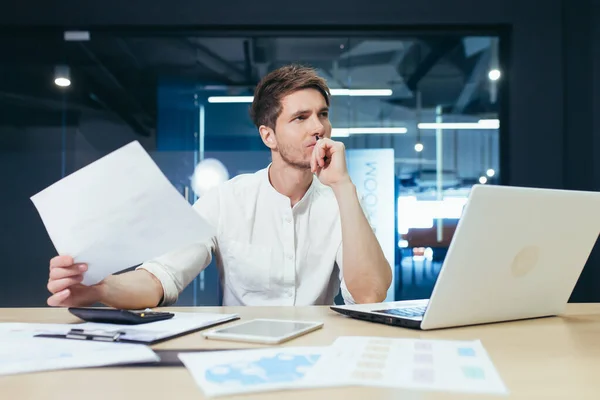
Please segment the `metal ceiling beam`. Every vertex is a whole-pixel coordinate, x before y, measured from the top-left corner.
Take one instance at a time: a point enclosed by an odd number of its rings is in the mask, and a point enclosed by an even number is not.
[[[189,38],[184,39],[184,43],[196,51],[196,61],[200,64],[218,75],[223,76],[233,83],[246,82],[246,75],[244,70],[240,69],[214,52],[203,45]]]
[[[137,134],[144,137],[148,137],[151,136],[151,130],[142,123],[130,113],[120,107],[114,105],[114,101],[107,100],[108,95],[102,94],[101,89],[99,85],[94,88],[92,83],[88,98],[106,110],[115,114],[133,130]]]
[[[435,42],[431,42],[431,50],[427,55],[420,63],[410,77],[406,82],[407,87],[412,91],[415,92],[418,84],[429,72],[437,62],[458,45],[460,44],[460,39],[452,38],[446,38]]]
[[[468,80],[465,84],[453,108],[452,112],[456,114],[461,114],[472,100],[473,96],[476,92],[479,85],[481,84],[482,80],[486,78],[490,62],[491,52],[489,48],[481,53],[478,60],[473,69]]]
[[[365,67],[390,64],[390,62],[396,58],[399,52],[396,50],[391,50],[387,51],[369,54],[365,54],[349,57],[344,58],[339,60],[338,64],[340,68],[350,68]]]
[[[121,119],[129,125],[134,131],[142,136],[151,136],[150,129],[137,119],[133,113],[140,113],[146,118],[154,124],[154,120],[142,105],[124,86],[114,74],[99,58],[91,49],[83,43],[79,43],[81,49],[95,64],[103,73],[119,92],[119,100],[113,98],[105,88],[100,89],[101,85],[94,85],[93,80],[88,78],[87,82],[96,87],[91,90],[89,94],[91,99],[118,115]],[[130,106],[133,111],[128,110],[121,106],[123,100]],[[98,96],[98,92],[103,93]]]
[[[279,66],[275,64],[275,60],[279,60],[278,53],[278,48],[277,39],[271,37],[269,38],[262,37],[260,38],[251,38],[251,47],[252,65],[254,69],[255,79],[255,83],[251,86],[255,86],[260,78],[266,75],[270,71],[277,68]]]
[[[100,69],[105,75],[122,93],[121,93],[127,101],[131,103],[137,110],[148,114],[144,108],[135,97],[131,95],[121,82],[114,74],[95,54],[92,50],[83,43],[80,42],[80,47],[86,54]]]
[[[142,65],[131,49],[131,48],[124,39],[120,38],[115,38],[115,40],[118,45],[123,51],[131,59],[134,64],[136,68],[141,69]]]
[[[250,44],[249,40],[244,40],[243,47],[244,45],[244,68],[245,80],[247,81],[251,81],[256,79],[254,75],[254,73],[252,65],[252,59],[250,49]]]

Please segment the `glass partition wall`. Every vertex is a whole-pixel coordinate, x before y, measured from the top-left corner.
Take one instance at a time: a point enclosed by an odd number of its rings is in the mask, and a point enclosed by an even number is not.
[[[239,174],[252,173],[267,166],[271,157],[247,115],[254,87],[266,73],[285,64],[300,63],[314,67],[328,82],[332,94],[331,117],[334,139],[346,143],[350,173],[364,201],[368,218],[394,271],[394,284],[387,295],[389,300],[427,297],[432,289],[471,187],[475,184],[500,184],[499,146],[500,134],[500,70],[498,37],[488,33],[477,35],[457,32],[404,34],[400,32],[353,35],[273,32],[240,36],[188,32],[160,34],[81,31],[50,34],[34,33],[0,38],[0,161],[10,195],[3,198],[8,220],[1,228],[11,263],[30,266],[10,271],[13,284],[2,286],[7,302],[16,305],[40,305],[44,303],[47,261],[55,252],[28,198],[39,190],[133,140],[139,141],[174,185],[191,204],[212,186]],[[212,264],[181,295],[178,305],[216,305],[220,303],[220,278]]]

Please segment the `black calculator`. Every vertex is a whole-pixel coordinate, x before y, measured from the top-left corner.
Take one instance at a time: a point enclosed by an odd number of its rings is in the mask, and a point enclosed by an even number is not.
[[[85,321],[90,322],[107,323],[129,325],[134,325],[148,323],[173,318],[174,314],[169,312],[147,311],[138,311],[104,308],[72,307],[67,309],[74,315]]]

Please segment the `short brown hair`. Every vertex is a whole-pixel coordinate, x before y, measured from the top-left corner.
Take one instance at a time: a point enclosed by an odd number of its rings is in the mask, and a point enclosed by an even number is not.
[[[330,92],[325,79],[319,76],[313,68],[297,64],[291,64],[272,71],[263,78],[256,87],[252,104],[250,108],[250,117],[257,128],[263,125],[275,129],[276,121],[280,114],[282,109],[281,104],[281,99],[287,95],[296,91],[310,88],[318,90],[323,96],[328,107],[330,103]]]

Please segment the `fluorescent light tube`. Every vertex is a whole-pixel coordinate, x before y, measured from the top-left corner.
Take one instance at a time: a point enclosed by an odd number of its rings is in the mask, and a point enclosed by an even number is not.
[[[351,135],[362,134],[403,134],[407,133],[407,128],[403,127],[367,127],[363,128],[357,127],[350,128],[336,128],[332,129],[332,137],[347,137]]]
[[[332,96],[354,96],[358,97],[379,96],[391,96],[394,92],[390,89],[330,89]],[[253,96],[211,96],[207,99],[209,103],[251,103],[253,100]]]
[[[419,123],[418,128],[423,130],[432,129],[475,129],[479,130],[486,129],[499,129],[499,120],[481,120],[478,122],[459,122],[425,123]]]

